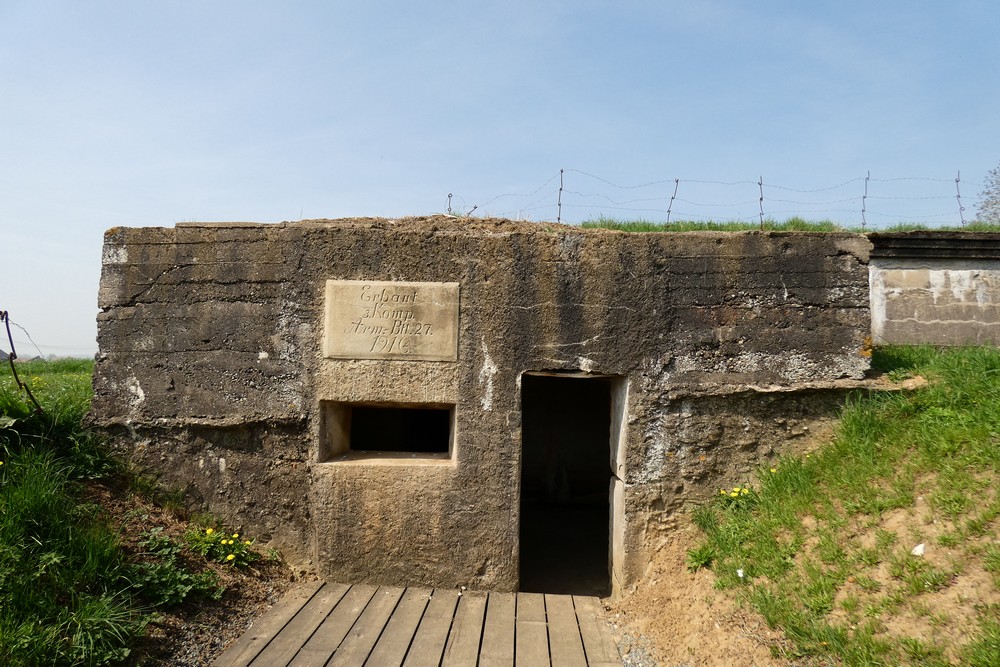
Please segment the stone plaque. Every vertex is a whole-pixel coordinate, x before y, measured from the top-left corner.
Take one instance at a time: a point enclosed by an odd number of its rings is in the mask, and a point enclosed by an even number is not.
[[[324,356],[331,358],[457,361],[458,337],[459,283],[435,283],[330,280],[326,282]]]

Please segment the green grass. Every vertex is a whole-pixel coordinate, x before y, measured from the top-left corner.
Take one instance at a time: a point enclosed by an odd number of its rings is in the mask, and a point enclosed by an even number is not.
[[[102,664],[120,660],[128,654],[128,640],[143,631],[147,617],[134,602],[133,584],[124,576],[126,564],[115,532],[96,505],[81,501],[79,480],[103,476],[115,466],[101,451],[97,439],[80,425],[89,405],[92,361],[19,363],[18,372],[45,410],[39,414],[14,382],[6,363],[0,378],[0,515],[0,639],[0,661],[8,665],[75,664]]]
[[[929,615],[940,595],[969,570],[983,571],[993,577],[994,589],[983,593],[988,600],[1000,600],[1000,557],[995,547],[1000,500],[1000,352],[993,348],[972,348],[941,351],[926,347],[876,349],[872,366],[898,378],[920,374],[930,381],[926,387],[909,393],[879,393],[856,396],[844,410],[836,438],[808,456],[787,456],[761,470],[746,502],[734,502],[725,488],[716,501],[698,510],[693,519],[707,536],[690,560],[705,565],[708,552],[718,584],[753,604],[771,626],[781,628],[802,656],[839,660],[846,664],[975,664],[1000,652],[1000,634],[996,614],[969,609],[964,622],[979,630],[969,643],[955,646],[942,631],[933,643],[885,630],[885,620]],[[910,549],[926,541],[928,557],[911,556]],[[886,527],[889,517],[898,522],[893,530]]]
[[[951,226],[929,227],[925,225],[917,223],[901,223],[876,230],[870,230],[868,231],[891,232],[925,231],[932,232],[1000,232],[1000,224],[995,224],[972,221],[963,226]]]
[[[1000,225],[974,222],[961,226],[928,227],[917,223],[901,223],[888,227],[876,229],[871,228],[863,229],[859,226],[844,226],[828,220],[809,221],[799,217],[793,217],[783,221],[778,221],[765,217],[762,228],[767,231],[842,232],[868,233],[877,232],[935,231],[940,232],[1000,232]],[[643,220],[627,220],[602,216],[580,223],[583,228],[602,228],[633,232],[680,232],[701,231],[732,232],[762,230],[760,221],[703,221],[679,220],[668,223]]]
[[[91,400],[92,361],[68,361],[18,363],[18,375],[27,383],[44,410],[40,414],[15,383],[7,363],[0,367],[0,664],[13,666],[114,664],[124,660],[156,610],[198,596],[217,598],[223,592],[212,570],[190,571],[179,554],[195,554],[189,547],[152,531],[138,542],[138,553],[127,552],[117,529],[103,508],[87,500],[86,485],[101,482],[128,484],[128,472],[106,452],[101,441],[81,424]],[[244,540],[232,565],[244,565],[257,557]]]
[[[761,230],[760,222],[731,221],[727,222],[712,222],[679,220],[668,224],[642,220],[622,220],[603,216],[593,220],[584,221],[581,226],[585,228],[604,228],[630,232],[709,231],[728,232]],[[800,231],[823,232],[849,231],[830,221],[807,221],[801,218],[795,217],[781,223],[769,218],[764,220],[763,229],[770,231]]]

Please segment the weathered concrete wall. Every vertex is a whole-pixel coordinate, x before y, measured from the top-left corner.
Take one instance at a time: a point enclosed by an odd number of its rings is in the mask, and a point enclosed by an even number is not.
[[[909,232],[870,235],[874,245],[870,267],[872,334],[875,344],[934,344],[939,345],[1000,344],[1000,234],[974,233]]]
[[[105,236],[93,421],[114,436],[118,446],[211,510],[272,541],[292,562],[333,579],[503,589],[517,587],[522,373],[547,370],[577,370],[620,377],[620,453],[614,481],[617,585],[636,579],[669,525],[669,513],[686,499],[714,493],[817,422],[831,417],[846,380],[861,378],[868,366],[868,240],[851,234],[762,233],[637,234],[495,220],[461,221],[434,219],[313,221],[273,225],[183,224],[174,228],[112,229]],[[328,279],[460,284],[457,361],[328,358],[323,354],[325,285]],[[321,406],[327,402],[454,405],[454,445],[445,457],[323,459]]]

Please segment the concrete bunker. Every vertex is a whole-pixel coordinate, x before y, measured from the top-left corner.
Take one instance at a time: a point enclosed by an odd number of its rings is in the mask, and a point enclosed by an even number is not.
[[[834,418],[847,392],[860,386],[868,365],[868,239],[847,233],[626,233],[558,225],[438,217],[400,220],[360,219],[272,224],[184,223],[171,228],[112,228],[105,237],[92,420],[122,452],[159,475],[164,485],[185,490],[193,507],[207,509],[280,549],[294,567],[340,581],[503,590],[561,585],[543,569],[548,548],[577,542],[582,546],[560,560],[580,567],[562,575],[568,588],[618,592],[642,577],[651,554],[670,537],[676,510],[749,477],[762,462]],[[537,526],[549,534],[571,528],[568,539],[536,539]]]

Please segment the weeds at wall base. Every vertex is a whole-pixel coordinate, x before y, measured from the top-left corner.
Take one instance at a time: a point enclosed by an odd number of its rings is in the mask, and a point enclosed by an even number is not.
[[[89,405],[92,362],[28,362],[19,367],[32,383],[34,393],[47,409],[40,415],[29,409],[9,378],[0,373],[0,631],[0,665],[110,665],[129,658],[132,648],[157,618],[156,612],[198,597],[216,599],[224,592],[217,573],[187,546],[153,528],[132,540],[125,525],[115,525],[97,497],[108,487],[129,487],[128,470],[107,453],[101,442],[81,425]],[[238,567],[255,559],[244,539],[245,555],[227,567]]]

